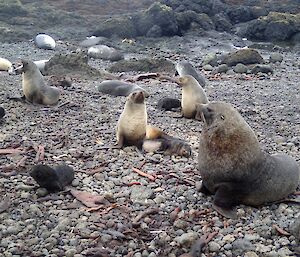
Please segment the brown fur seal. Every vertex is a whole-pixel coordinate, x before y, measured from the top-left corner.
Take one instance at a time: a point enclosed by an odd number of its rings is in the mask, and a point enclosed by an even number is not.
[[[178,73],[180,77],[182,77],[186,75],[190,75],[194,77],[203,88],[205,87],[206,83],[204,77],[198,73],[196,69],[194,68],[192,64],[186,61],[181,61],[176,64],[176,70]]]
[[[57,103],[61,94],[57,88],[46,85],[43,76],[36,65],[32,61],[22,60],[23,66],[17,71],[22,73],[22,85],[24,94],[26,98],[29,102],[46,105],[52,105]]]
[[[30,176],[34,178],[34,179],[40,186],[45,188],[49,191],[58,191],[63,190],[65,186],[66,186],[72,182],[74,178],[74,169],[66,165],[65,164],[56,166],[53,168],[47,165],[45,165],[39,164],[34,166],[30,172]]]
[[[183,116],[187,118],[194,118],[196,113],[196,105],[199,104],[203,104],[208,103],[208,100],[206,95],[203,89],[196,79],[190,75],[186,75],[184,76],[179,78],[177,82],[181,87],[182,85],[182,98],[181,102],[182,112]]]
[[[294,159],[286,155],[277,154],[271,155],[264,153],[261,149],[257,138],[253,131],[243,118],[233,106],[227,103],[221,102],[212,102],[207,104],[199,105],[197,111],[201,113],[205,125],[202,133],[200,137],[198,161],[199,163],[199,170],[202,177],[202,192],[215,194],[214,201],[214,206],[216,210],[226,217],[235,218],[236,215],[232,208],[239,204],[243,204],[253,206],[258,206],[280,200],[286,197],[296,189],[299,183],[299,167]]]
[[[117,141],[118,147],[122,147],[125,145],[133,145],[140,146],[146,134],[147,119],[147,115],[144,92],[138,91],[130,94],[127,98],[124,109],[118,121],[117,126]]]

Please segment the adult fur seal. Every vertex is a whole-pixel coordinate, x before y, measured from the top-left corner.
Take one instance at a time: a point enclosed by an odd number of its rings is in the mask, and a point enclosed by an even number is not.
[[[204,77],[198,73],[196,69],[194,68],[192,64],[186,61],[181,61],[176,64],[176,70],[178,73],[180,77],[182,77],[186,75],[190,75],[194,77],[203,88],[205,87],[206,83]]]
[[[144,92],[138,91],[130,94],[127,98],[122,114],[121,114],[117,124],[117,141],[118,147],[122,147],[125,145],[135,145],[138,147],[140,147],[144,138],[146,134],[147,119],[147,115]]]
[[[177,83],[182,87],[182,97],[181,101],[182,113],[184,117],[189,118],[194,118],[196,113],[196,108],[197,104],[203,104],[208,103],[208,100],[206,95],[202,87],[201,86],[193,76],[189,75],[185,75],[185,76],[179,78]]]
[[[144,96],[147,97],[149,96],[149,93],[147,92],[142,88],[136,85],[120,81],[116,80],[104,80],[106,81],[102,81],[97,87],[98,91],[102,92],[103,93],[115,96],[127,96],[131,94],[133,92],[139,91],[143,91],[144,92]]]
[[[34,178],[34,179],[40,186],[45,188],[49,191],[59,191],[63,190],[65,186],[66,186],[72,182],[74,178],[74,169],[66,165],[65,164],[56,166],[52,168],[50,166],[46,165],[39,164],[34,166],[30,172],[30,176]]]
[[[54,50],[56,45],[55,41],[51,36],[44,34],[38,34],[35,38],[35,43],[38,48],[49,50]]]
[[[294,159],[286,155],[278,154],[270,155],[262,151],[257,138],[253,131],[236,109],[230,104],[222,102],[212,102],[207,104],[199,105],[197,110],[201,115],[204,122],[204,128],[200,137],[198,161],[199,163],[199,171],[202,177],[202,192],[207,193],[215,194],[213,205],[217,211],[226,217],[235,218],[236,215],[232,208],[239,204],[243,204],[253,206],[258,206],[280,200],[286,197],[296,189],[299,183],[299,167]]]
[[[60,96],[60,92],[57,88],[46,85],[43,76],[36,65],[32,61],[22,60],[23,66],[18,69],[18,73],[22,72],[22,85],[24,94],[27,100],[30,102],[39,104],[50,105],[56,104],[58,101]]]

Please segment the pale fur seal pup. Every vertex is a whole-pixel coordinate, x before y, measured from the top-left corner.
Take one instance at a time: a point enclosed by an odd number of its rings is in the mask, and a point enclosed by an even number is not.
[[[128,145],[135,145],[138,147],[140,147],[144,138],[146,134],[147,118],[147,114],[145,100],[144,92],[138,91],[130,94],[127,98],[122,114],[121,114],[117,124],[117,129],[116,133],[117,139],[117,143],[118,147],[122,147]]]
[[[144,92],[144,96],[147,97],[149,96],[149,93],[142,88],[136,85],[124,82],[117,80],[104,80],[106,81],[102,81],[97,87],[98,91],[102,92],[103,93],[115,96],[127,96],[131,94],[133,92],[139,91],[143,91]]]
[[[53,105],[57,103],[60,97],[60,93],[58,89],[54,87],[46,85],[43,76],[36,65],[32,61],[22,60],[23,67],[19,68],[18,72],[22,72],[22,84],[23,90],[25,97],[29,102],[34,103],[46,105]]]
[[[203,104],[208,103],[208,100],[204,90],[194,77],[190,75],[186,75],[184,76],[179,78],[177,83],[182,87],[182,96],[181,103],[182,111],[182,115],[187,118],[194,118],[196,113],[196,108],[197,104]]]
[[[41,49],[52,50],[54,50],[56,45],[55,41],[51,36],[44,34],[38,34],[35,38],[35,40],[34,40],[37,47]]]
[[[196,69],[194,68],[192,64],[186,61],[181,61],[176,64],[176,70],[178,73],[180,77],[182,77],[186,75],[190,75],[194,77],[203,88],[205,87],[206,83],[204,77],[198,73]]]
[[[199,166],[199,171],[202,177],[202,192],[215,194],[213,203],[216,210],[226,217],[235,218],[237,214],[233,211],[233,207],[239,204],[243,204],[253,206],[258,206],[283,199],[296,190],[299,183],[299,167],[296,161],[292,157],[280,154],[270,155],[262,151],[257,138],[253,131],[236,109],[231,104],[222,102],[212,102],[207,104],[199,105],[197,110],[201,115],[204,122],[204,128],[200,137],[198,158]]]
[[[56,166],[52,168],[50,166],[46,165],[39,164],[34,166],[30,172],[30,176],[34,178],[34,179],[41,187],[45,188],[49,191],[59,191],[63,190],[65,186],[70,185],[74,178],[74,169],[66,165],[65,164]]]
[[[6,71],[10,73],[12,73],[13,69],[13,67],[12,63],[8,60],[4,58],[1,58],[0,56],[0,71]]]

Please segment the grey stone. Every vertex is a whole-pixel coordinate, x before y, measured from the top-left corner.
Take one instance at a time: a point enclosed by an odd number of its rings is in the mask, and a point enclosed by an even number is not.
[[[239,63],[237,65],[233,67],[233,70],[237,73],[246,73],[248,69],[246,65]]]
[[[38,188],[36,191],[37,196],[39,197],[43,197],[47,195],[48,193],[47,189],[45,188]]]
[[[175,241],[181,245],[182,246],[190,246],[193,242],[197,240],[198,236],[199,235],[195,232],[188,232],[176,237],[174,240]]]
[[[277,52],[273,52],[275,53],[271,53],[269,59],[269,61],[273,63],[278,62],[282,62],[283,60],[283,55]]]
[[[257,64],[259,65],[255,65],[251,70],[251,73],[256,74],[260,72],[261,73],[269,73],[273,74],[273,72],[274,72],[272,67],[269,65],[265,65]]]
[[[248,240],[242,239],[239,239],[235,240],[232,244],[233,248],[233,252],[237,253],[235,254],[240,254],[246,251],[251,251],[255,250],[255,246]]]
[[[140,185],[136,186],[132,186],[132,190],[131,192],[130,199],[135,203],[140,203],[145,204],[149,198],[150,199],[153,195],[153,190],[150,188]]]
[[[214,242],[210,242],[208,245],[210,253],[211,252],[219,252],[219,251],[221,247],[218,243]]]
[[[205,65],[204,64],[203,69],[206,71],[212,71],[213,70],[213,66],[209,64]]]

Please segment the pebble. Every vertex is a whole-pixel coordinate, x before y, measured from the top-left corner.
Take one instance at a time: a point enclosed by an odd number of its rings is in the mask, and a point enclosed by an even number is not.
[[[220,252],[218,251],[222,248],[221,247],[218,243],[214,242],[210,242],[208,245],[209,251],[212,252]]]
[[[283,55],[277,52],[273,52],[275,53],[271,53],[269,59],[269,60],[271,63],[282,62],[283,60]]]
[[[207,64],[203,66],[203,69],[206,71],[212,71],[214,69],[212,65],[208,64]]]
[[[45,188],[38,188],[36,191],[37,196],[39,197],[43,197],[47,195],[48,193],[47,189]]]
[[[247,66],[241,63],[238,63],[237,65],[233,67],[234,72],[239,73],[246,73],[248,69]]]
[[[195,232],[187,232],[189,233],[185,233],[175,238],[174,241],[175,241],[181,245],[184,246],[190,245],[195,241],[198,239],[198,234]]]

